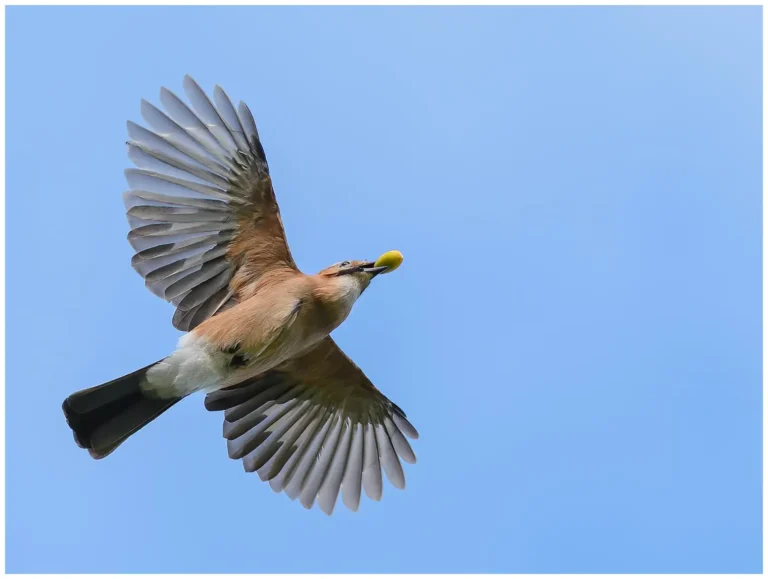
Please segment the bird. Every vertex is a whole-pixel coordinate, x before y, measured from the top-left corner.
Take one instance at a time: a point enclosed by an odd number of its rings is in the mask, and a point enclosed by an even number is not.
[[[70,394],[63,402],[63,411],[76,443],[95,459],[104,459],[129,438],[187,396],[203,392],[205,409],[224,412],[223,432],[229,457],[241,460],[245,470],[309,509],[315,505],[331,516],[340,495],[347,509],[358,511],[362,491],[375,502],[382,498],[382,469],[395,489],[406,488],[402,462],[417,462],[409,440],[420,436],[403,411],[380,391],[330,337],[331,332],[342,324],[373,279],[396,270],[404,260],[400,251],[388,251],[376,260],[339,261],[315,274],[301,273],[289,250],[265,153],[252,113],[243,101],[236,107],[221,87],[216,84],[212,100],[188,74],[182,82],[189,105],[164,86],[160,91],[162,110],[142,99],[140,111],[149,129],[128,120],[127,155],[135,166],[124,171],[129,188],[123,195],[129,227],[128,240],[135,251],[131,263],[151,292],[176,306],[171,324],[183,333],[171,355],[117,379]]]

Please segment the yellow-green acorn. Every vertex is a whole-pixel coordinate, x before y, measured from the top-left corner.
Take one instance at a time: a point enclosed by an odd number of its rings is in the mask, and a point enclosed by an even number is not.
[[[374,267],[379,267],[386,266],[388,269],[381,273],[383,274],[390,273],[399,267],[403,261],[403,255],[398,250],[392,250],[381,255],[376,261]]]

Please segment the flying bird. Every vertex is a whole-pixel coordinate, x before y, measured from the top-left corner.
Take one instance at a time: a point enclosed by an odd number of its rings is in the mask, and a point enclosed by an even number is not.
[[[255,472],[277,492],[283,491],[309,509],[315,503],[330,516],[341,492],[343,504],[355,512],[359,506],[362,488],[373,501],[382,497],[382,468],[393,487],[404,488],[405,478],[401,462],[413,463],[417,460],[407,439],[419,437],[403,411],[376,388],[357,365],[344,354],[329,334],[349,316],[354,304],[375,277],[398,268],[403,256],[397,251],[386,252],[376,261],[352,260],[336,263],[311,276],[300,272],[288,247],[265,154],[252,114],[242,101],[236,109],[224,91],[216,85],[212,101],[189,75],[182,83],[191,107],[165,87],[159,94],[165,113],[142,99],[141,113],[151,130],[128,121],[128,156],[136,167],[125,171],[130,189],[123,196],[130,228],[128,239],[136,252],[131,262],[151,292],[175,305],[173,327],[185,332],[172,355],[123,377],[70,395],[62,407],[77,444],[97,460],[108,456],[126,439],[190,394],[203,391],[207,410],[224,412],[223,432],[230,458],[241,459],[246,472]]]

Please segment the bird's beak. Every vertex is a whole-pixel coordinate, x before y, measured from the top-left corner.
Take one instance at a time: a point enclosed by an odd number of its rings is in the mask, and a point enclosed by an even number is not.
[[[390,268],[388,266],[375,266],[375,262],[369,262],[362,265],[360,271],[370,274],[372,278]]]
[[[403,256],[399,251],[393,250],[383,254],[375,261],[370,261],[354,267],[338,271],[335,275],[339,276],[358,272],[362,272],[370,274],[372,278],[382,273],[393,271],[399,267],[403,260]]]

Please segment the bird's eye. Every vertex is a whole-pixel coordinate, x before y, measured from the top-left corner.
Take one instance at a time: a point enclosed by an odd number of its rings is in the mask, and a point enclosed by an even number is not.
[[[349,266],[351,262],[349,261],[342,261],[339,267],[343,268]]]

